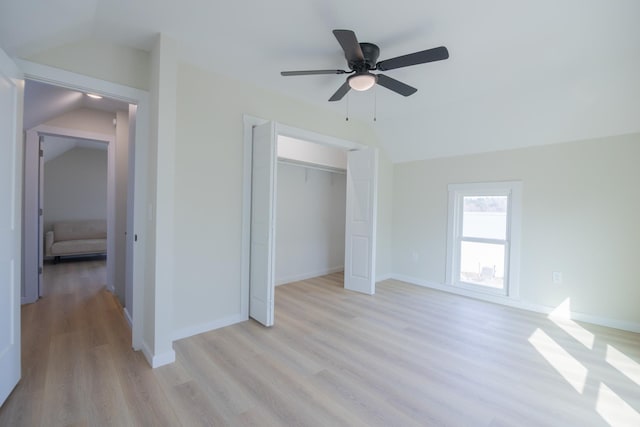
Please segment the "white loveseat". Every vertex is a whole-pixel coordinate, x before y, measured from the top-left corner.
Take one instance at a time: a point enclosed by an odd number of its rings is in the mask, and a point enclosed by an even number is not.
[[[106,254],[107,248],[107,229],[105,220],[85,220],[81,221],[67,221],[54,223],[53,230],[46,233],[45,240],[45,256],[55,257],[56,262],[62,256],[69,256],[99,254]]]

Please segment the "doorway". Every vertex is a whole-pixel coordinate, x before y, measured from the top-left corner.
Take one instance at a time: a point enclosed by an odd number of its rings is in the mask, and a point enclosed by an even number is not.
[[[55,127],[48,125],[39,125],[26,131],[24,182],[24,279],[22,297],[22,303],[32,303],[42,296],[43,289],[42,280],[45,245],[45,234],[53,227],[52,220],[94,220],[101,219],[105,221],[107,234],[107,288],[114,292],[114,277],[116,254],[115,248],[116,238],[115,232],[116,218],[116,194],[115,135],[111,135],[68,128]],[[51,184],[45,181],[45,161],[56,156],[55,162],[65,161],[59,183],[64,193],[58,195],[55,203],[45,204],[45,188]],[[89,147],[106,149],[106,166],[106,171],[100,172],[101,164],[95,164],[95,155],[81,155]],[[103,176],[104,182],[95,184],[98,188],[87,188],[87,184],[93,181],[96,176]],[[70,111],[64,118],[70,120],[86,118],[86,114],[76,117]],[[87,161],[94,164],[94,168],[86,169],[86,164],[78,169],[79,164]],[[84,182],[73,192],[76,179]],[[102,192],[106,199],[101,202],[95,197]],[[25,116],[30,116],[27,112],[31,105],[25,102]],[[86,203],[77,203],[79,198],[87,198]],[[61,199],[67,199],[65,203],[57,203]],[[68,159],[76,160],[69,163]]]
[[[276,227],[275,286],[344,271],[347,150],[282,136],[278,136],[277,144]]]
[[[146,195],[147,168],[146,159],[149,131],[149,106],[148,93],[143,91],[57,69],[43,66],[25,61],[18,61],[18,65],[24,74],[25,81],[45,83],[60,89],[69,90],[83,96],[89,93],[96,94],[119,103],[125,103],[129,109],[121,116],[129,120],[129,127],[124,131],[129,138],[128,155],[129,160],[123,164],[128,180],[123,191],[119,192],[124,203],[124,224],[119,234],[127,234],[119,251],[126,259],[122,264],[125,271],[125,315],[132,329],[132,349],[141,350],[143,339],[142,318],[144,309],[145,257],[146,246],[145,239],[138,239],[139,234],[147,234]],[[25,222],[24,227],[25,232],[30,229]],[[118,156],[117,150],[113,150],[113,157]],[[23,210],[25,216],[28,212],[26,205]],[[86,134],[79,137],[88,139]],[[26,268],[24,278],[28,278]],[[102,139],[89,136],[89,139]],[[36,235],[35,242],[40,241]],[[25,129],[29,127],[25,121]]]
[[[131,301],[125,299],[127,245],[126,240],[128,177],[131,127],[129,121],[133,107],[129,103],[27,79],[25,83],[24,124],[26,132],[24,172],[24,222],[25,226],[24,247],[24,282],[21,303],[32,303],[42,296],[43,252],[48,256],[93,254],[106,253],[106,284],[109,291],[116,294],[128,314],[131,310]],[[52,228],[59,226],[65,236],[60,242]]]
[[[244,186],[242,280],[242,308],[244,317],[251,317],[266,326],[272,326],[274,321],[275,220],[277,171],[276,166],[276,145],[278,136],[284,136],[340,148],[348,151],[347,159],[347,194],[345,218],[345,289],[370,294],[375,293],[376,200],[377,190],[377,151],[364,145],[251,117],[244,116],[245,149],[244,168]]]

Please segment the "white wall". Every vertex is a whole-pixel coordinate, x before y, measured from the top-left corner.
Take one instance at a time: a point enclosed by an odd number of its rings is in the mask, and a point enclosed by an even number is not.
[[[150,90],[151,59],[148,52],[128,47],[111,44],[88,38],[41,52],[25,59],[42,64],[74,72],[143,90]]]
[[[277,179],[275,280],[277,285],[305,279],[343,270],[344,266],[346,194],[346,177],[344,173],[331,172],[278,162]]]
[[[412,281],[442,285],[445,280],[447,213],[447,184],[452,183],[523,180],[523,208],[520,293],[522,303],[545,307],[556,307],[570,297],[571,311],[627,325],[640,327],[640,319],[637,259],[640,230],[637,219],[640,208],[637,185],[640,181],[640,169],[637,165],[640,154],[640,134],[627,135],[477,155],[395,164],[393,208],[393,266],[395,275]],[[552,284],[553,271],[563,272],[563,284]]]
[[[177,277],[174,272],[174,253],[176,249],[174,243],[174,193],[175,187],[176,145],[177,47],[175,42],[163,35],[158,35],[151,53],[150,115],[149,174],[147,193],[148,208],[146,265],[147,273],[145,286],[144,341],[143,349],[154,367],[175,361],[175,353],[172,347],[174,302],[173,304],[174,283]]]
[[[393,254],[392,250],[393,234],[393,214],[394,170],[394,166],[387,157],[380,156],[378,160],[378,199],[377,216],[378,226],[377,228],[376,281],[384,280],[391,277],[393,269]]]
[[[107,150],[81,148],[75,148],[46,163],[44,169],[44,231],[50,230],[53,222],[69,220],[102,219],[106,220],[107,212]]]
[[[43,160],[45,163],[53,159],[78,146],[78,140],[73,138],[51,136],[47,136],[46,143],[44,146],[43,155]]]

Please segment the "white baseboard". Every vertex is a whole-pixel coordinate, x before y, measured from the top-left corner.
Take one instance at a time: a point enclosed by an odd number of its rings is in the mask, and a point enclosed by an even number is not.
[[[275,285],[277,286],[288,283],[304,280],[317,277],[344,271],[344,266],[338,266],[314,272],[301,274],[285,277],[275,279]]]
[[[123,310],[125,318],[131,329],[132,327],[132,318],[127,307],[124,307]]]
[[[393,278],[393,275],[390,273],[386,273],[388,274],[382,274],[377,276],[376,278],[376,282],[379,282],[391,279]]]
[[[175,362],[175,352],[172,348],[170,351],[158,355],[154,355],[146,342],[143,342],[142,347],[142,351],[147,361],[152,368],[157,368]]]
[[[481,300],[543,314],[550,314],[557,308],[528,302],[520,299],[510,298],[480,293],[428,281],[412,277],[399,274],[392,274],[390,278],[396,280],[449,293]],[[636,333],[640,333],[640,323],[632,322],[616,319],[602,317],[589,314],[572,311],[568,315],[570,319],[607,327],[623,330]]]
[[[228,317],[205,323],[187,327],[174,332],[173,336],[173,340],[179,340],[224,327],[247,320],[241,313],[239,313]]]
[[[630,322],[617,319],[605,318],[588,314],[577,312],[572,311],[570,314],[570,319],[584,322],[612,328],[636,333],[640,333],[640,323],[634,322]]]

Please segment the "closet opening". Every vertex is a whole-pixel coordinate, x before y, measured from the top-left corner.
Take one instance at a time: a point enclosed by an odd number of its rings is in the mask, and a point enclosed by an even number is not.
[[[371,295],[375,293],[376,214],[377,204],[377,150],[362,144],[295,128],[244,115],[244,177],[243,206],[242,305],[243,314],[266,326],[274,325],[275,297],[275,286],[344,269],[343,289]],[[341,215],[344,222],[335,220],[331,229],[327,228],[318,235],[311,222],[330,224],[329,218],[340,215],[336,211],[328,212],[329,205],[344,206]],[[345,196],[337,191],[331,195],[330,188],[338,188],[344,163],[326,162],[327,158],[340,158],[343,154],[346,159]],[[311,186],[310,177],[324,193],[325,200],[307,200],[302,185]],[[292,206],[278,224],[279,204]],[[291,221],[300,223],[295,235],[287,235]],[[339,240],[343,243],[343,263],[337,260]],[[278,191],[295,194],[288,200],[279,200]],[[314,236],[315,242],[299,238],[301,234]],[[280,168],[290,179],[278,176]],[[338,202],[343,196],[346,202]]]
[[[276,221],[275,270],[275,286],[330,275],[326,281],[344,287],[345,230],[347,150],[284,136],[278,136],[277,145]]]

